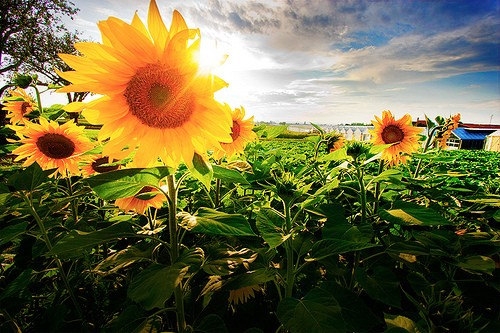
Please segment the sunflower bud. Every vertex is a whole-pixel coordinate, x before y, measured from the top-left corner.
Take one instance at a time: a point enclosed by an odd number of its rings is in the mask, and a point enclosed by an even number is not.
[[[32,83],[37,81],[36,80],[37,76],[35,75],[32,76],[30,75],[16,73],[13,78],[12,81],[14,85],[24,89],[28,88]]]

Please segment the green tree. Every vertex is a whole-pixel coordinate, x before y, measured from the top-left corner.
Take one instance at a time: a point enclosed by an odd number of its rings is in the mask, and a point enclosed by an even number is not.
[[[58,58],[58,53],[76,53],[74,43],[79,41],[78,32],[70,32],[64,25],[62,21],[63,16],[73,18],[78,10],[71,1],[64,0],[1,0],[0,7],[0,74],[5,74],[9,77],[16,72],[32,73],[38,75],[37,85],[47,85],[51,84],[62,85],[68,84],[55,73],[54,69],[66,70],[70,69]],[[68,101],[81,101],[88,93],[68,94]]]

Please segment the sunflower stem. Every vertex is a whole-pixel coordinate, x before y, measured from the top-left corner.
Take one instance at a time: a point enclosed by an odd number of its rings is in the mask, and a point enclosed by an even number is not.
[[[292,244],[293,240],[291,233],[292,233],[292,224],[291,217],[290,204],[287,200],[283,200],[284,206],[285,220],[285,224],[286,232],[289,237],[285,242],[285,249],[287,258],[286,262],[287,266],[286,273],[286,283],[285,297],[291,297],[293,293],[294,282],[295,276],[295,268],[293,258],[293,248]]]
[[[41,218],[33,206],[33,202],[30,195],[25,194],[27,193],[22,192],[23,199],[27,204],[29,208],[31,214],[35,220],[42,234],[43,239],[46,245],[49,252],[52,252],[53,247],[49,238],[47,230]],[[79,317],[83,320],[83,315],[81,309],[70,285],[69,280],[63,268],[62,263],[60,259],[54,256],[54,261],[55,261],[59,271],[60,276],[68,292],[76,310]]]
[[[366,190],[364,182],[364,174],[362,169],[361,166],[357,166],[357,176],[359,184],[360,191],[359,196],[360,196],[361,214],[361,224],[363,224],[366,222],[367,214],[367,205]]]
[[[380,202],[379,203],[380,189],[380,182],[376,182],[375,187],[375,198],[373,210],[373,214],[376,214],[376,211],[377,213]],[[380,159],[379,163],[379,167],[377,175],[379,175],[382,173],[384,166],[385,163],[383,159]]]
[[[75,225],[78,221],[78,209],[77,204],[73,198],[72,198],[70,202],[70,203],[72,214],[74,221]],[[68,173],[66,179],[68,190],[68,191],[70,198],[73,196],[73,188],[70,175]]]
[[[34,88],[37,101],[37,105],[41,116],[42,112],[43,114],[43,109],[41,101],[41,95],[37,87],[36,88],[36,83],[31,86]]]
[[[175,184],[175,179],[174,175],[167,175],[167,182],[169,202],[169,231],[171,252],[170,252],[172,265],[176,262],[179,256],[180,245],[178,239],[178,235],[176,215],[177,211],[177,190]],[[180,281],[174,290],[174,294],[177,323],[177,331],[181,333],[185,332],[186,328],[185,313],[184,309],[182,280]]]

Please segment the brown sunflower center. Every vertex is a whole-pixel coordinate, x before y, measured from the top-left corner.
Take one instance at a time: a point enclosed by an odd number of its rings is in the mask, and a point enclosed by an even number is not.
[[[233,120],[233,124],[231,130],[231,135],[233,142],[240,136],[241,128],[240,124],[238,122],[234,121]]]
[[[98,173],[103,173],[116,170],[119,168],[119,165],[105,165],[109,163],[109,158],[107,157],[101,157],[92,162],[91,166],[94,171]],[[114,163],[117,160],[113,160]]]
[[[31,107],[31,104],[27,102],[22,102],[21,109],[20,107],[21,112],[23,115],[30,112],[29,108]]]
[[[66,137],[62,135],[53,133],[47,133],[39,138],[36,143],[39,150],[45,155],[51,158],[56,159],[62,159],[70,157],[75,151],[75,145],[73,141]]]
[[[185,78],[177,70],[163,67],[159,64],[150,64],[142,68],[138,69],[136,73],[129,82],[127,86],[124,94],[131,113],[147,126],[161,129],[174,128],[181,126],[190,119],[194,109],[194,97],[187,86]]]
[[[404,133],[401,128],[395,125],[387,125],[383,130],[381,134],[383,140],[386,144],[390,144],[403,141],[404,137]]]

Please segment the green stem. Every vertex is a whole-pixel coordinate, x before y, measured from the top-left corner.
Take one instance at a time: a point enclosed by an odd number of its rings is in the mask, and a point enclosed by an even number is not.
[[[290,203],[283,201],[284,205],[286,234],[290,236],[288,238],[285,242],[285,247],[287,259],[286,262],[287,266],[286,275],[286,283],[285,297],[291,297],[293,293],[294,282],[295,274],[295,268],[293,260],[293,248],[292,244],[293,240],[291,233],[292,233],[292,225],[291,218]]]
[[[178,233],[176,216],[177,212],[177,190],[175,184],[175,179],[174,175],[168,175],[167,180],[169,204],[169,220],[170,252],[172,265],[176,262],[179,256],[180,249],[180,245],[178,241]],[[177,331],[181,333],[185,332],[186,326],[183,296],[183,284],[181,280],[178,285],[175,287],[174,292],[175,303],[177,323]]]
[[[23,192],[23,199],[27,204],[29,208],[31,214],[34,218],[42,234],[43,239],[46,245],[49,252],[52,252],[53,247],[49,238],[47,230],[41,218],[33,207],[33,203],[30,197]],[[63,268],[62,263],[58,257],[54,257],[59,273],[68,292],[76,310],[80,318],[83,318],[82,311],[70,285],[69,280],[65,273]]]
[[[42,112],[43,114],[43,110],[42,106],[40,93],[37,87],[36,88],[36,84],[34,84],[33,87],[35,89],[35,93],[37,101],[38,108],[41,116]]]
[[[367,214],[367,208],[366,191],[363,176],[363,171],[362,169],[359,165],[357,168],[357,176],[359,184],[360,189],[359,196],[360,194],[361,214],[361,224],[363,224],[366,222]]]
[[[221,179],[217,178],[216,181],[215,194],[214,205],[215,207],[213,208],[218,208],[220,204],[220,199],[221,183]]]
[[[78,221],[78,208],[77,201],[72,198],[70,204],[75,225]],[[69,174],[68,173],[66,179],[67,183],[69,196],[72,197],[74,193],[73,194],[73,189],[71,179]]]
[[[379,204],[380,186],[380,182],[376,182],[375,189],[375,197],[373,213],[374,213],[375,215],[378,210]],[[380,159],[378,173],[377,175],[380,175],[382,172],[385,164],[383,159]]]

